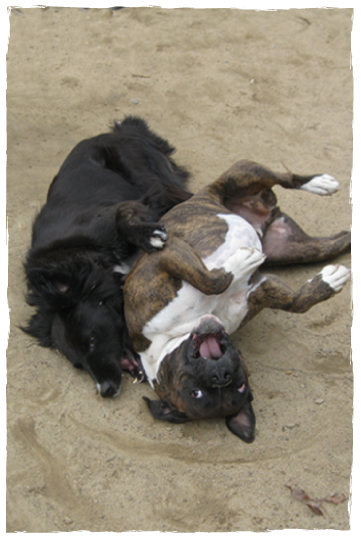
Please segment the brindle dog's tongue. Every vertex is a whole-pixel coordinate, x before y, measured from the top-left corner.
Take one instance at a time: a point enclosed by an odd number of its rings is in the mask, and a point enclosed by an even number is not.
[[[219,359],[222,355],[222,353],[219,345],[215,337],[210,335],[210,336],[206,337],[204,341],[202,343],[200,347],[200,354],[203,358],[210,359]]]

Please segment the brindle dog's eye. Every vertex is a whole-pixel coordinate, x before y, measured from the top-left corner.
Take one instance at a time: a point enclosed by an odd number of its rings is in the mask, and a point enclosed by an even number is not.
[[[194,398],[199,399],[203,397],[203,392],[200,390],[194,390],[191,392],[191,396]]]

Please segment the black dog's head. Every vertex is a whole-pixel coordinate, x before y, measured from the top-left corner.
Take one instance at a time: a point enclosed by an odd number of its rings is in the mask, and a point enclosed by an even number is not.
[[[162,399],[153,401],[145,397],[149,409],[154,417],[176,423],[181,423],[189,420],[216,417],[225,417],[227,427],[236,435],[249,444],[254,440],[255,422],[255,417],[251,403],[253,397],[248,384],[248,380],[244,364],[239,354],[232,345],[228,336],[219,320],[211,316],[206,316],[181,345],[163,359],[157,374],[157,381],[153,381],[156,392]]]
[[[123,298],[118,274],[109,269],[105,270],[92,260],[80,260],[64,261],[60,264],[27,269],[29,292],[27,299],[28,303],[35,306],[37,310],[23,330],[38,339],[41,345],[58,350],[68,358],[75,367],[86,370],[92,377],[100,394],[104,397],[116,397],[120,391],[123,369],[138,379],[143,380],[141,364],[133,350],[126,328],[123,313]]]

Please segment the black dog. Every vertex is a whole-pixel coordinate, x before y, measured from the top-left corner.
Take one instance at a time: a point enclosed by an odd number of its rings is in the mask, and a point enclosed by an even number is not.
[[[82,141],[69,154],[49,188],[47,201],[34,222],[31,246],[25,264],[28,289],[27,303],[37,308],[24,331],[36,338],[42,346],[57,349],[69,359],[75,367],[87,370],[94,380],[101,395],[107,397],[119,395],[123,369],[139,379],[143,378],[141,366],[128,335],[123,314],[123,296],[122,287],[125,277],[136,257],[139,247],[149,253],[162,248],[166,239],[166,230],[157,220],[173,206],[191,197],[186,188],[189,172],[175,164],[171,156],[175,149],[151,131],[143,120],[135,117],[126,117],[123,122],[116,121],[112,132]]]

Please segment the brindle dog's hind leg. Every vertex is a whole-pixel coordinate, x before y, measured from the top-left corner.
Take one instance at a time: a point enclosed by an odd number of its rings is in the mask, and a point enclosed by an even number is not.
[[[248,296],[248,306],[249,310],[247,316],[242,322],[241,327],[255,316],[264,308],[280,309],[286,311],[296,313],[303,313],[309,310],[313,306],[320,302],[324,301],[341,291],[344,285],[350,277],[351,271],[342,265],[328,265],[318,274],[313,278],[309,280],[297,291],[293,290],[275,275],[269,275],[259,276],[252,287]]]
[[[320,262],[337,256],[350,249],[351,241],[351,232],[344,231],[329,237],[312,237],[306,234],[290,217],[281,212],[278,217],[267,227],[262,242],[263,246],[263,250],[267,257],[266,264],[271,265],[281,265],[301,263]]]
[[[289,173],[275,173],[256,163],[244,160],[236,163],[208,188],[209,194],[217,197],[229,210],[243,217],[253,225],[262,238],[264,252],[267,256],[266,264],[284,264],[318,262],[339,255],[350,248],[351,236],[349,232],[343,231],[331,237],[310,237],[289,217],[281,212],[277,206],[277,199],[271,188],[277,184],[287,189],[301,189],[319,195],[331,195],[338,190],[339,184],[334,178],[328,175],[312,175],[302,176]]]
[[[300,189],[320,195],[330,195],[339,189],[339,184],[332,176],[324,174],[322,175],[317,174],[309,175],[297,175],[290,172],[282,173],[276,173],[255,162],[247,160],[241,160],[232,165],[226,172],[221,175],[217,181],[210,185],[208,191],[215,194],[222,199],[223,204],[237,204],[237,200],[246,197],[259,194],[265,190],[271,190],[275,185],[279,185],[286,189]],[[239,202],[247,206],[244,201]]]

